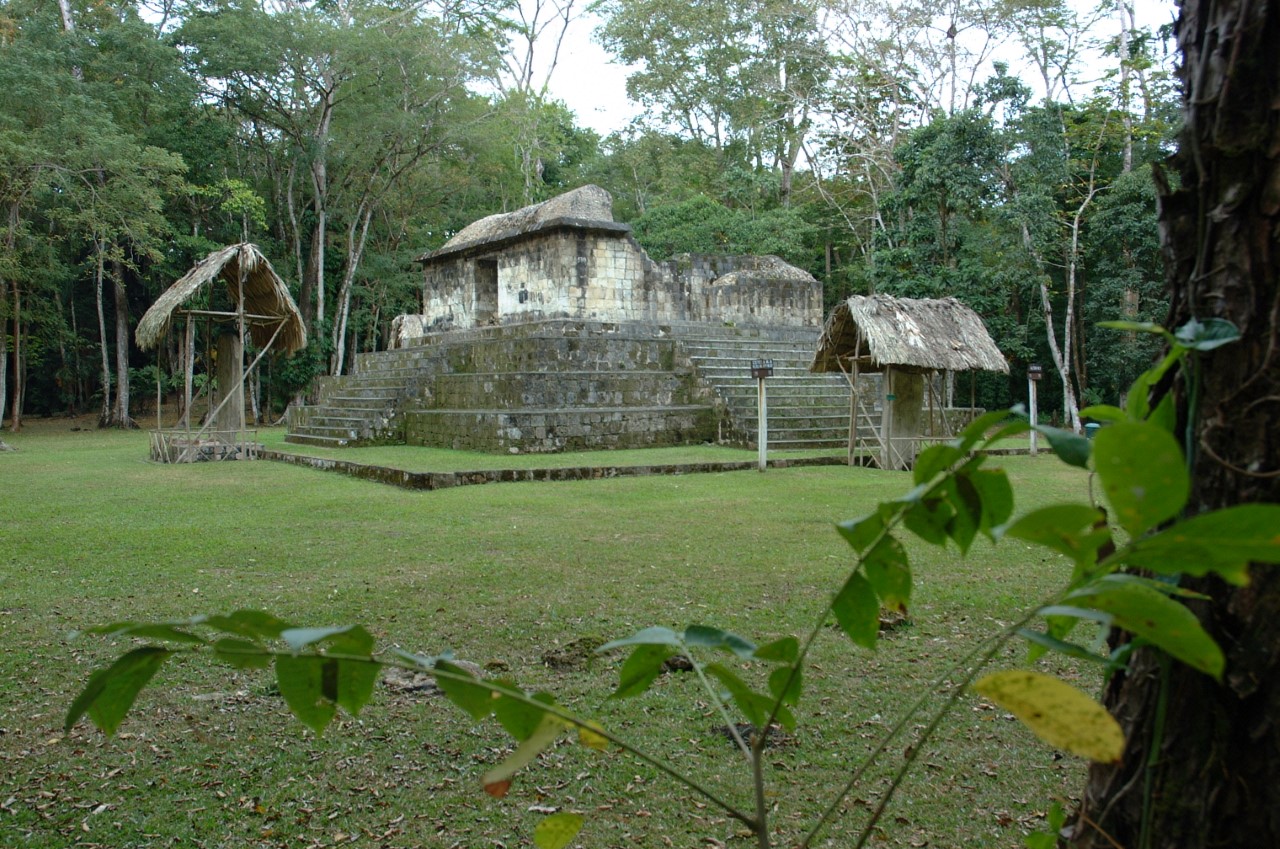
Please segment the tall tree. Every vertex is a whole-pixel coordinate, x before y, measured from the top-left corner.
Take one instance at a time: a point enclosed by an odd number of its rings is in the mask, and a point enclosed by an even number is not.
[[[782,206],[790,203],[795,167],[812,126],[814,111],[825,99],[831,60],[822,5],[810,0],[755,0],[749,3],[728,4],[711,0],[613,0],[603,5],[606,20],[599,33],[603,44],[623,61],[642,66],[627,79],[628,95],[649,109],[661,128],[672,129],[720,154],[725,166],[780,173],[777,191]]]
[[[1280,323],[1280,258],[1275,235],[1280,224],[1280,127],[1275,106],[1280,100],[1280,64],[1274,58],[1280,39],[1280,4],[1273,0],[1184,0],[1178,27],[1185,122],[1176,159],[1178,189],[1162,188],[1162,238],[1172,302],[1169,325],[1225,318],[1240,327],[1242,341],[1202,353],[1196,367],[1170,387],[1180,411],[1178,427],[1186,433],[1194,482],[1189,510],[1193,513],[1240,503],[1280,502],[1280,448],[1274,427],[1280,404],[1280,359],[1276,333]],[[1075,846],[1143,849],[1280,846],[1280,732],[1280,569],[1255,568],[1248,587],[1232,587],[1215,580],[1183,580],[1184,587],[1208,596],[1197,608],[1201,620],[1223,647],[1228,661],[1221,682],[1167,662],[1150,649],[1137,648],[1126,673],[1111,680],[1106,700],[1126,730],[1127,750],[1120,765],[1093,768],[1072,841]]]

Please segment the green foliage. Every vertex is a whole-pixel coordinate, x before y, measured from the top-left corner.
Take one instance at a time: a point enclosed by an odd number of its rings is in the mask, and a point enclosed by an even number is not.
[[[804,219],[801,210],[780,208],[758,213],[743,209],[734,209],[716,202],[705,195],[699,195],[686,201],[652,208],[634,222],[636,238],[655,259],[666,259],[682,253],[709,254],[772,254],[804,266],[813,249],[814,230]]]

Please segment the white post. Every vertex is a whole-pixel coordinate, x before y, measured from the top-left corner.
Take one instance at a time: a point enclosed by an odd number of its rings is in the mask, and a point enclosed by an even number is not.
[[[760,472],[765,472],[767,465],[767,444],[768,440],[767,417],[767,407],[766,382],[765,377],[761,376],[758,379],[758,432],[757,436],[758,450],[758,468]]]
[[[1037,456],[1038,452],[1038,433],[1035,429],[1035,425],[1038,423],[1037,414],[1037,381],[1028,376],[1029,402],[1029,417],[1032,428],[1030,432],[1030,456]]]

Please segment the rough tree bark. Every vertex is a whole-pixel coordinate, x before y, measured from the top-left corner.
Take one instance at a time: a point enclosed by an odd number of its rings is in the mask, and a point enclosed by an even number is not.
[[[1224,317],[1239,326],[1244,340],[1201,356],[1199,402],[1193,410],[1185,381],[1172,386],[1194,438],[1192,513],[1239,503],[1280,502],[1280,280],[1280,65],[1274,52],[1280,43],[1280,0],[1184,0],[1178,32],[1183,61],[1185,127],[1175,163],[1181,177],[1178,191],[1162,190],[1161,223],[1172,301],[1169,325],[1178,326],[1192,318]],[[1071,845],[1133,849],[1280,846],[1280,568],[1256,567],[1249,587],[1233,588],[1216,581],[1187,582],[1212,598],[1196,611],[1226,652],[1227,667],[1221,683],[1176,664],[1165,673],[1158,659],[1140,650],[1129,673],[1111,683],[1106,700],[1126,731],[1129,743],[1121,766],[1093,768]],[[1166,711],[1162,726],[1158,719],[1163,693]]]

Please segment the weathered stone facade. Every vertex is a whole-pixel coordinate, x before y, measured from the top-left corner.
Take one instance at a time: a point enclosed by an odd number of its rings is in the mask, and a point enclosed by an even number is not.
[[[686,255],[663,263],[654,263],[632,236],[630,226],[612,221],[611,198],[602,188],[587,186],[533,207],[484,219],[464,229],[441,250],[424,255],[423,314],[398,317],[394,330],[398,345],[407,345],[431,332],[559,318],[625,322],[696,322],[819,328],[823,320],[821,285],[815,278],[775,257]]]

